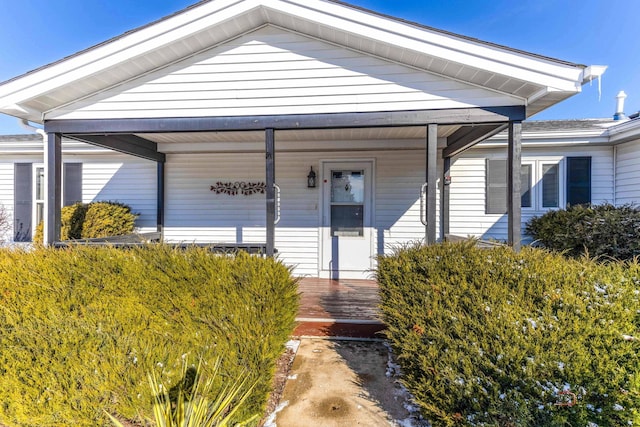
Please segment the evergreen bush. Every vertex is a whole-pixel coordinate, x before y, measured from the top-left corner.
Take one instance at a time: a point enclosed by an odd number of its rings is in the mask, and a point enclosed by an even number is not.
[[[135,220],[138,216],[131,212],[131,208],[127,205],[115,202],[92,202],[87,204],[79,203],[63,207],[61,211],[61,225],[60,240],[84,239],[124,235],[133,233]],[[35,243],[43,243],[43,225],[41,221],[37,226],[33,241]]]
[[[621,260],[626,260],[640,255],[640,208],[632,205],[625,205],[617,207],[610,204],[603,204],[595,206],[578,205],[559,210],[552,210],[541,216],[532,218],[526,225],[526,233],[549,249],[560,251],[572,257],[579,257],[586,253],[590,256],[613,258]]]
[[[416,245],[397,250],[393,255],[379,257],[377,274],[381,295],[381,310],[388,329],[388,337],[402,370],[404,383],[434,426],[610,426],[639,425],[640,391],[640,340],[640,266],[637,262],[598,264],[588,259],[568,260],[563,256],[528,247],[517,255],[509,248],[478,249],[471,242],[424,247]]]
[[[127,205],[115,202],[93,202],[88,205],[82,226],[81,238],[85,239],[124,235],[132,233],[134,229],[134,223],[137,216],[131,212],[131,208]]]
[[[276,363],[294,326],[298,298],[296,283],[287,267],[272,259],[255,257],[242,253],[232,256],[214,255],[204,249],[194,248],[182,250],[163,245],[151,245],[127,250],[101,247],[76,247],[64,249],[38,248],[31,251],[0,250],[0,426],[108,426],[109,422],[105,411],[119,418],[143,422],[152,415],[153,400],[147,379],[149,372],[167,387],[180,383],[184,361],[202,360],[205,378],[217,359],[221,358],[220,370],[211,389],[217,391],[231,379],[248,377],[247,384],[256,384],[238,411],[238,420],[244,420],[261,413],[270,389]]]

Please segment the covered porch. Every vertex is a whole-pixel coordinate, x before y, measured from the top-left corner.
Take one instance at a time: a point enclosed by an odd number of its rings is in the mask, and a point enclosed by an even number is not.
[[[266,255],[272,256],[277,252],[284,256],[297,250],[294,246],[287,247],[286,236],[296,232],[311,236],[331,227],[331,216],[325,196],[329,178],[322,166],[326,163],[372,163],[369,187],[370,216],[364,234],[371,232],[369,259],[385,252],[389,245],[418,240],[434,243],[449,233],[449,169],[453,157],[491,135],[508,128],[510,137],[509,152],[510,170],[519,170],[520,132],[524,108],[508,107],[347,114],[171,119],[57,120],[46,122],[48,178],[51,188],[49,206],[60,206],[62,153],[60,149],[62,137],[82,141],[156,162],[157,200],[156,230],[168,242],[197,242],[223,246],[253,244],[264,244]],[[240,206],[252,210],[254,230],[248,234],[237,214],[213,205],[200,214],[211,216],[211,221],[202,224],[210,230],[224,223],[229,231],[180,232],[175,212],[180,207],[199,202],[199,198],[208,197],[204,185],[193,178],[185,185],[185,174],[205,158],[211,160],[210,170],[225,170],[219,162],[247,163],[245,174],[264,182],[258,193],[265,193],[261,216],[258,210],[259,194],[253,197],[254,202]],[[45,228],[47,242],[57,242],[59,238],[60,209],[49,209]],[[308,245],[317,247],[316,258],[331,257],[336,235],[323,235]],[[519,204],[509,203],[511,223],[510,242],[518,248],[520,235]],[[299,188],[309,169],[308,165],[317,172],[318,189]],[[519,174],[513,174],[508,183],[514,194],[519,194]],[[389,229],[402,221],[405,234],[390,236]],[[183,198],[191,184],[201,187],[188,199]],[[301,160],[307,163],[293,178],[294,165]],[[363,273],[374,265],[369,264],[359,268]],[[236,200],[218,199],[231,206]],[[302,274],[323,275],[315,271]],[[330,273],[330,277],[337,278],[341,275]],[[308,206],[300,208],[302,199]]]

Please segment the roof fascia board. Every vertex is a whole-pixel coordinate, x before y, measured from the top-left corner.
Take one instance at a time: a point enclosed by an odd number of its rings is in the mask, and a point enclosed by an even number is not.
[[[633,119],[610,127],[607,131],[609,138],[613,144],[619,144],[635,140],[640,140],[640,119]]]

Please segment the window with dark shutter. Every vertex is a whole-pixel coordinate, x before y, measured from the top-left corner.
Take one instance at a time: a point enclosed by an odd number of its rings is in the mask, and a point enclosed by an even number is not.
[[[567,205],[575,205],[591,203],[591,157],[567,157],[567,199]]]
[[[64,163],[63,180],[64,186],[63,191],[63,206],[67,206],[82,202],[82,163]]]
[[[32,216],[33,202],[32,167],[32,163],[16,163],[14,167],[14,241],[19,242],[27,242],[32,240]]]
[[[507,214],[507,161],[504,159],[486,159],[486,214]],[[532,166],[528,164],[521,165],[521,206],[527,208],[532,207],[532,197],[531,193],[532,177]]]

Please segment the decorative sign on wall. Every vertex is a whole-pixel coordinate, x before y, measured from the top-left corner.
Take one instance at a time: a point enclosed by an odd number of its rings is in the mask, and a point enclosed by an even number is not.
[[[210,191],[215,192],[215,194],[225,194],[235,196],[239,194],[245,195],[264,194],[266,189],[266,182],[218,182],[210,187]]]

